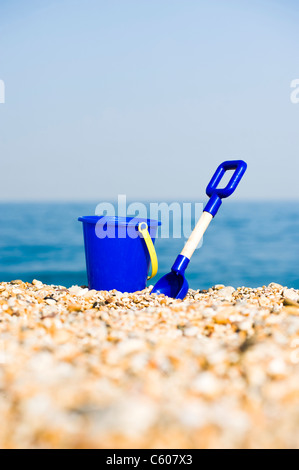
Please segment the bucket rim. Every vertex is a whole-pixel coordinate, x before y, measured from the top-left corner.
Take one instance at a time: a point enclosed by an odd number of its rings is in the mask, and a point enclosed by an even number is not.
[[[95,225],[103,219],[106,219],[102,222],[109,225],[124,226],[136,226],[140,223],[147,223],[148,227],[157,227],[162,225],[161,221],[153,219],[140,218],[132,216],[127,217],[111,216],[98,216],[82,216],[78,218],[78,221]]]

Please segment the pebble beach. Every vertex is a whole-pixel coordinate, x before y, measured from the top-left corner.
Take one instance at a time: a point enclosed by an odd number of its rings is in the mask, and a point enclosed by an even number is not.
[[[150,295],[151,288],[131,294],[114,291],[91,291],[84,287],[48,286],[37,280],[27,283],[17,280],[0,284],[0,448],[294,448],[299,448],[299,291],[274,283],[258,288],[234,287],[217,285],[207,290],[190,290],[184,301]]]

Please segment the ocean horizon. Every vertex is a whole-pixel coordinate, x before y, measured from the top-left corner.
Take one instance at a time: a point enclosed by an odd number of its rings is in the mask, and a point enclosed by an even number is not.
[[[207,289],[216,284],[256,287],[275,282],[290,287],[299,288],[299,236],[299,201],[226,201],[205,234],[202,247],[196,251],[186,272],[190,287],[194,289]],[[82,224],[76,220],[83,215],[93,215],[96,207],[96,202],[58,202],[4,202],[0,203],[0,282],[20,279],[26,282],[38,279],[45,283],[69,287],[73,285],[87,285],[86,276]],[[158,235],[155,244],[159,262],[159,270],[157,276],[151,280],[150,284],[169,271],[177,255],[184,246],[185,238],[162,238]],[[192,226],[196,223],[193,217]]]

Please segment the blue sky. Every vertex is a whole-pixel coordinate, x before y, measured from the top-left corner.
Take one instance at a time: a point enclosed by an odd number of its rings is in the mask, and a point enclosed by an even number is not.
[[[6,104],[0,104],[0,146],[1,168],[0,200],[108,200],[122,193],[133,199],[201,199],[210,176],[222,160],[239,158],[248,161],[248,171],[235,199],[299,199],[299,104],[292,104],[290,82],[299,77],[298,45],[299,39],[299,3],[294,1],[278,1],[122,0],[42,0],[2,0],[0,6],[0,77],[6,84]]]

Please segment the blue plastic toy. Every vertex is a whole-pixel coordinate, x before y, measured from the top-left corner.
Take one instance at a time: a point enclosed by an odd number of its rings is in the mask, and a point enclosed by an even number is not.
[[[150,262],[152,263],[152,273],[150,277],[153,277],[157,271],[157,259],[155,250],[153,244],[155,240],[157,229],[161,223],[155,220],[145,219],[139,219],[131,217],[110,217],[87,216],[77,219],[83,223],[83,227],[87,273],[89,289],[104,290],[110,290],[115,289],[122,292],[132,292],[143,290],[146,286]]]
[[[247,164],[241,160],[236,160],[232,161],[224,161],[217,169],[206,189],[206,193],[210,198],[204,209],[203,213],[182,251],[173,264],[171,272],[162,277],[155,285],[151,292],[153,294],[163,294],[169,297],[180,299],[184,299],[188,291],[189,286],[185,276],[185,271],[195,250],[208,226],[213,218],[217,213],[220,207],[223,198],[227,198],[235,191],[247,168]],[[235,170],[229,182],[225,188],[217,188],[220,182],[227,170]]]

